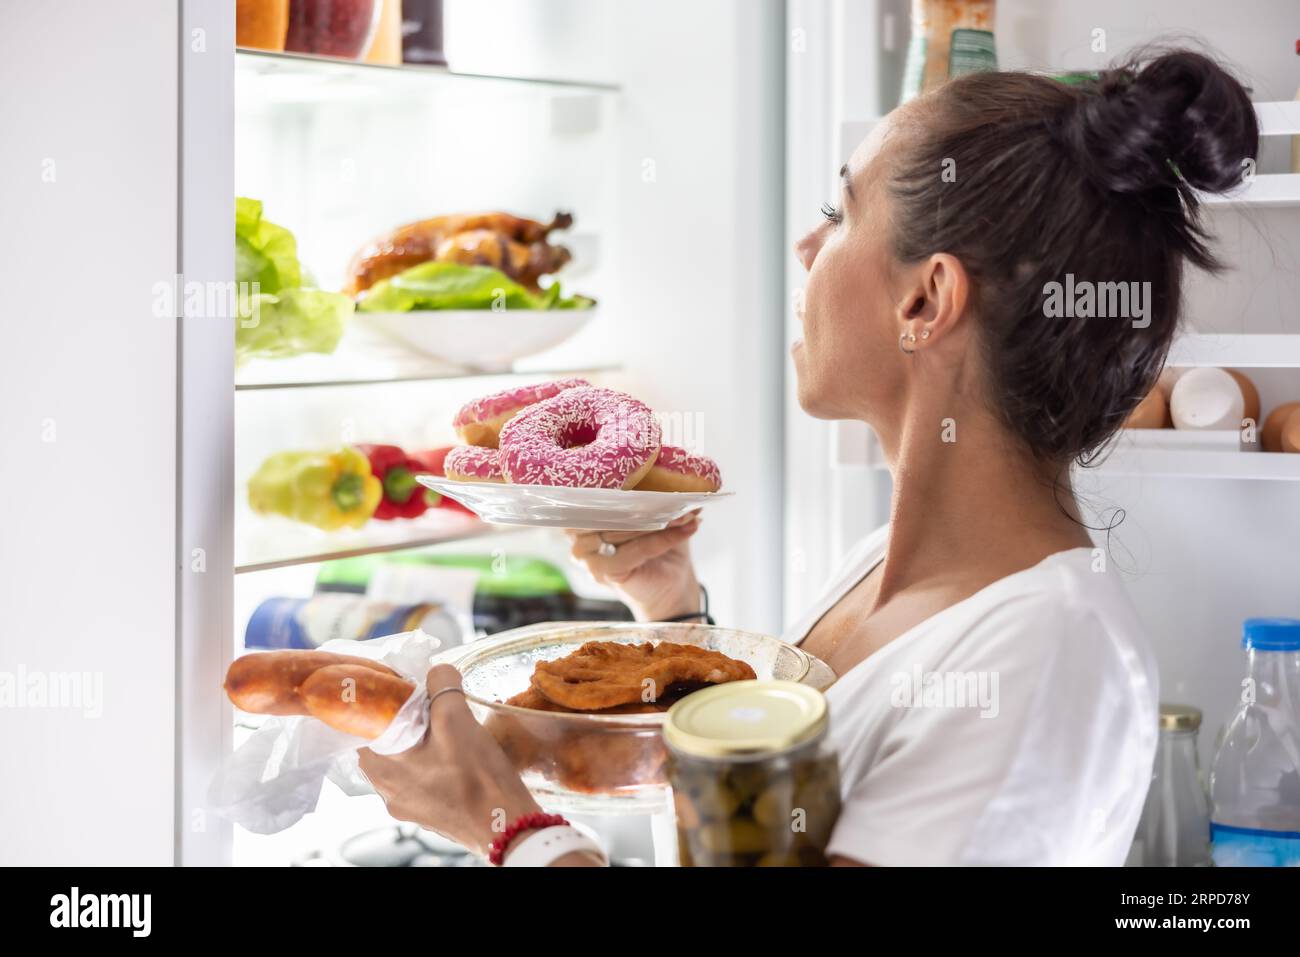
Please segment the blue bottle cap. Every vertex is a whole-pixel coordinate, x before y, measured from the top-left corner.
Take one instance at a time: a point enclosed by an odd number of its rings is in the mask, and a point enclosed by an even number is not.
[[[1300,619],[1288,618],[1251,618],[1244,621],[1242,647],[1264,651],[1300,651]]]

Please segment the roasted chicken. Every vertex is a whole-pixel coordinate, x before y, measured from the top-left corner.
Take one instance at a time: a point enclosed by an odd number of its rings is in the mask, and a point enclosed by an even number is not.
[[[550,223],[542,223],[500,212],[471,214],[457,214],[431,218],[402,226],[366,244],[354,257],[349,267],[349,280],[343,292],[356,296],[378,282],[419,264],[436,260],[494,267],[533,291],[538,291],[540,277],[558,270],[572,257],[566,248],[548,243],[547,238],[552,231],[567,228],[574,221],[569,213],[557,213]]]

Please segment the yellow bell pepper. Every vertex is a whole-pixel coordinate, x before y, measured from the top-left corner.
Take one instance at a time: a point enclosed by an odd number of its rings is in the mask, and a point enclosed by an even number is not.
[[[248,482],[248,499],[251,507],[257,514],[278,514],[328,530],[360,527],[373,515],[382,497],[382,484],[372,473],[368,458],[356,449],[344,446],[330,451],[298,451],[277,453],[267,459]]]

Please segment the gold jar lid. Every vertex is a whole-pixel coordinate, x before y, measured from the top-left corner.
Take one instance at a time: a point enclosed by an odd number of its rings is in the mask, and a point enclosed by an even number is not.
[[[1193,706],[1177,704],[1160,703],[1159,728],[1163,731],[1193,731],[1199,729],[1202,718],[1202,712]]]
[[[780,752],[817,738],[828,726],[828,707],[825,697],[814,688],[795,682],[771,680],[746,680],[723,684],[695,692],[682,699],[668,711],[663,733],[666,742],[676,752],[698,757],[722,758]]]

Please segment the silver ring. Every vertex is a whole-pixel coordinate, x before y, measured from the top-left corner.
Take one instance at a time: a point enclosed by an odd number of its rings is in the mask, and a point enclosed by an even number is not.
[[[430,695],[429,702],[431,708],[434,702],[441,695],[454,692],[464,694],[463,689],[459,687],[451,686],[439,690]]]
[[[916,349],[908,349],[904,347],[904,342],[915,342],[915,336],[905,333],[899,336],[899,345],[900,351],[907,355],[911,355],[915,353]]]
[[[598,555],[605,557],[611,557],[615,555],[618,549],[617,545],[606,541],[603,537],[603,533],[597,533],[600,543],[596,550]]]

